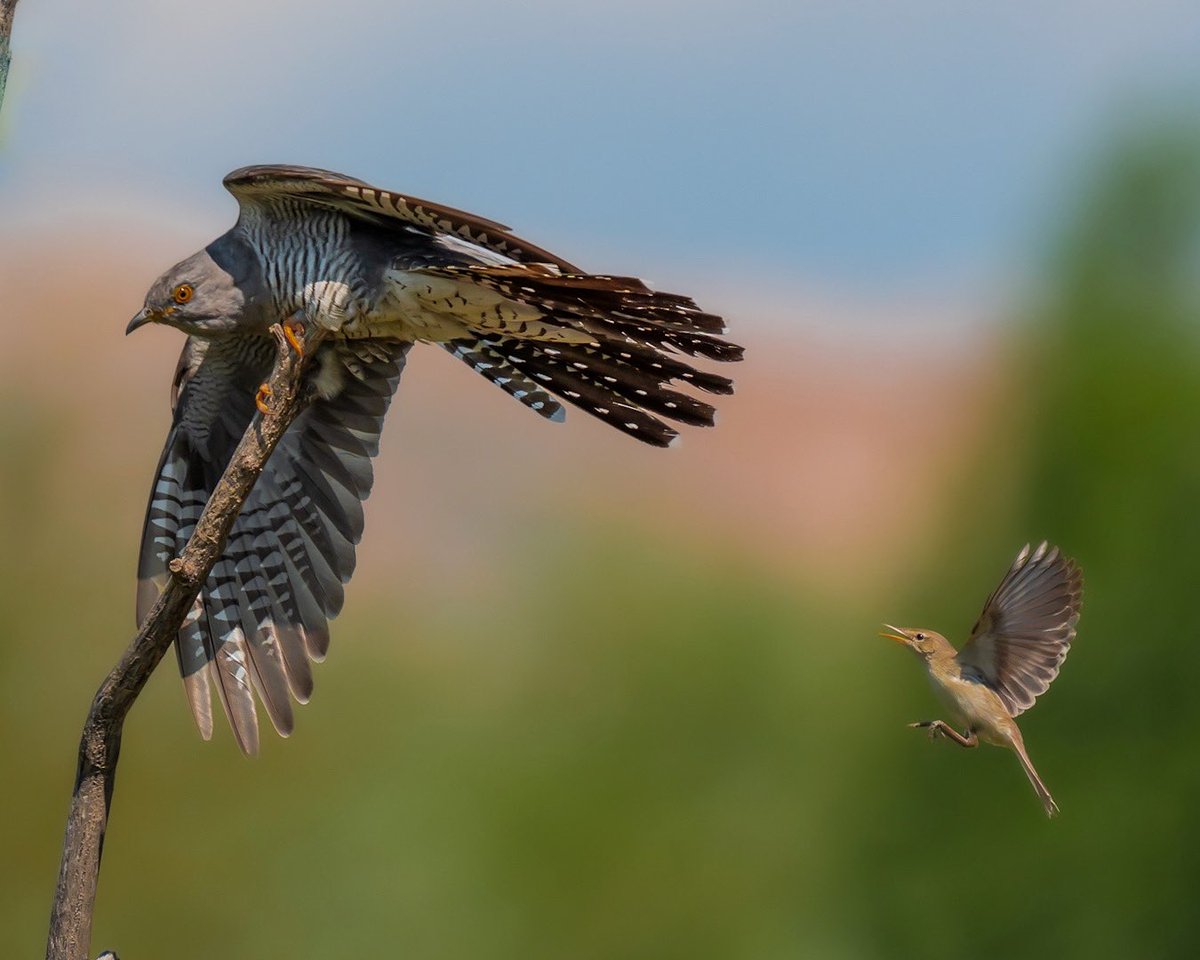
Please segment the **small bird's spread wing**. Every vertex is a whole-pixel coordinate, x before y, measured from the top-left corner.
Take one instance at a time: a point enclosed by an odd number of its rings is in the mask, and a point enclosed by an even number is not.
[[[329,637],[327,622],[340,611],[363,528],[362,502],[369,493],[382,420],[399,379],[410,344],[382,341],[324,345],[316,360],[323,383],[340,380],[342,389],[329,399],[316,399],[283,436],[235,523],[225,549],[181,629],[176,644],[181,671],[198,727],[207,740],[213,731],[210,692],[214,687],[242,750],[254,754],[259,743],[253,689],[279,732],[286,736],[294,725],[289,694],[304,703],[313,690],[309,659],[324,659]],[[189,337],[176,372],[172,423],[148,507],[139,562],[138,619],[141,623],[167,580],[167,564],[182,551],[214,487],[253,415],[256,386],[268,377],[274,356],[274,343],[266,337],[234,336],[209,341]]]
[[[1075,635],[1082,595],[1082,573],[1077,564],[1043,541],[1033,552],[1027,544],[986,603],[969,639],[957,656],[963,671],[994,689],[1014,718],[1030,707],[1056,677]]]
[[[378,223],[390,221],[453,237],[516,262],[552,264],[565,272],[582,273],[579,269],[556,255],[513,235],[507,226],[454,208],[387,190],[381,190],[354,178],[330,171],[289,165],[259,165],[237,169],[224,178],[224,185],[242,205],[251,204],[272,205],[283,199],[338,209],[351,216]]]
[[[512,235],[504,225],[454,209],[378,188],[338,173],[294,166],[254,166],[234,171],[223,181],[243,208],[275,218],[294,216],[295,205],[337,211],[372,228],[371,242],[392,251],[383,279],[395,314],[429,317],[442,333],[429,337],[536,412],[550,419],[562,419],[565,411],[550,393],[645,443],[666,447],[679,433],[659,417],[691,425],[712,425],[715,411],[711,405],[672,388],[676,383],[716,394],[733,393],[730,379],[698,369],[678,355],[722,361],[741,360],[742,348],[719,337],[725,329],[723,318],[703,311],[688,297],[655,291],[636,278],[587,274],[558,256]]]

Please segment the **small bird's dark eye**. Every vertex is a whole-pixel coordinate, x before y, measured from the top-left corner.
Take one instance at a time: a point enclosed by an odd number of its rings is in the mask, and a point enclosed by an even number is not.
[[[194,292],[193,287],[189,284],[184,283],[175,287],[172,294],[174,301],[178,304],[185,304],[192,299]]]
[[[919,632],[915,635],[915,639],[919,641],[926,639],[925,634]]]

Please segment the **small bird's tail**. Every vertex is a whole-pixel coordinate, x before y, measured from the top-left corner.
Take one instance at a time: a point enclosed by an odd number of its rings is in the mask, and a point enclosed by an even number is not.
[[[1052,818],[1058,815],[1060,811],[1052,796],[1044,784],[1030,760],[1022,742],[1014,741],[1013,747],[1028,778],[1043,805],[1048,817]]]

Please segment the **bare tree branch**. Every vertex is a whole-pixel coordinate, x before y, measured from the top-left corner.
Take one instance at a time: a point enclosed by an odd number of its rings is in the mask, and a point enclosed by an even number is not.
[[[0,0],[0,108],[2,108],[8,72],[11,60],[10,45],[13,18],[18,0]]]
[[[183,551],[170,565],[172,577],[127,650],[97,691],[86,719],[79,748],[77,773],[67,826],[47,945],[47,960],[86,960],[89,954],[92,920],[103,842],[111,804],[124,720],[151,674],[175,638],[186,615],[222,551],[233,524],[275,446],[310,398],[301,384],[301,373],[323,332],[312,324],[301,354],[291,349],[279,325],[272,328],[278,344],[275,365],[270,380],[269,413],[251,421]]]

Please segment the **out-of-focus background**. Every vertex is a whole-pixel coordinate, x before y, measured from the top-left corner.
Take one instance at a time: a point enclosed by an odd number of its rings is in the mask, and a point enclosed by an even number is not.
[[[196,737],[170,660],[153,680],[128,725],[99,896],[95,943],[134,957],[892,958],[1193,956],[1200,930],[1200,696],[1195,594],[1200,567],[1200,18],[1193,2],[995,4],[710,2],[527,4],[273,3],[23,0],[0,142],[0,928],[12,955],[34,955],[43,939],[82,716],[95,686],[131,636],[135,555],[146,494],[168,421],[167,390],[181,335],[162,328],[121,336],[153,277],[233,222],[221,175],[253,161],[315,164],[489,215],[596,271],[635,273],[726,315],[748,354],[714,431],[690,430],[670,452],[646,449],[578,413],[548,425],[432,347],[414,351],[384,437],[357,578],[295,735],[245,761],[223,729],[210,745]],[[1088,585],[1078,641],[1055,688],[1021,721],[1032,755],[1064,811],[1048,823],[1011,754],[931,744],[903,724],[939,714],[915,660],[875,635],[882,620],[938,628],[960,640],[1019,546],[1046,536],[1082,562]]]

